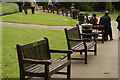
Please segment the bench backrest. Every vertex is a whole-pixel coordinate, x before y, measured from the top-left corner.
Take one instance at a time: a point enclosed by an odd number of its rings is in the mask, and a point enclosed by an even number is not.
[[[48,5],[43,5],[43,10],[48,10]]]
[[[48,39],[46,38],[43,40],[42,40],[31,43],[23,45],[19,45],[19,44],[16,45],[17,49],[18,56],[19,64],[21,67],[22,69],[23,67],[23,71],[26,67],[28,67],[32,65],[34,64],[28,64],[24,63],[24,61],[22,60],[27,59],[42,60],[46,60],[51,58],[49,50]]]
[[[64,31],[65,29],[66,40],[67,38],[68,49],[69,49],[74,46],[78,44],[78,42],[71,41],[69,40],[70,38],[77,39],[81,39],[80,30],[79,31],[79,26],[75,27],[74,27],[70,29],[65,28]]]
[[[55,11],[58,11],[59,9],[59,7],[55,6],[53,6],[53,10]]]

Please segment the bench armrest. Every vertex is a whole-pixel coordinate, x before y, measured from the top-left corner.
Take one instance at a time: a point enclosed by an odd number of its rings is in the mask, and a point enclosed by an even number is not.
[[[26,63],[39,64],[51,64],[51,61],[49,60],[39,60],[27,59],[22,60]]]
[[[81,33],[81,35],[86,36],[93,36],[95,43],[96,41],[97,36],[98,38],[98,33],[88,33],[90,34],[86,33]]]
[[[67,60],[71,60],[71,54],[74,52],[71,50],[56,50],[50,49],[50,52],[55,53],[67,53],[67,55],[66,55],[62,58],[60,59],[65,59],[63,58],[67,57]]]
[[[90,34],[86,33],[82,33],[79,35],[88,36],[98,36],[98,33],[88,33]]]
[[[60,50],[50,49],[50,52],[53,53],[65,53],[70,54],[74,52],[70,50]]]
[[[91,40],[89,38],[77,39],[71,38],[67,40],[74,41],[86,41]]]

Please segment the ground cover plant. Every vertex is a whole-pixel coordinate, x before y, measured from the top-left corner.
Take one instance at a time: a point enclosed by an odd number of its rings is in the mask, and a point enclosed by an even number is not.
[[[61,25],[69,25],[67,26],[72,25],[73,27],[76,23],[76,21],[68,17],[60,15],[50,13],[36,12],[35,14],[31,14],[31,11],[29,11],[28,15],[25,15],[23,12],[22,14],[18,13],[15,14],[2,16],[2,21],[10,22],[23,23],[32,24],[47,25],[52,25],[50,26],[55,25],[53,26],[58,25],[56,26]]]
[[[50,48],[55,49],[59,49],[64,50],[62,49],[67,49],[66,41],[65,38],[64,31],[54,30],[41,29],[27,28],[10,27],[9,27],[3,27],[2,32],[2,62],[3,60],[2,67],[2,73],[4,78],[19,78],[19,69],[17,56],[16,49],[16,44],[24,44],[32,42],[43,39],[45,37],[47,37],[49,40]],[[54,54],[53,53],[52,58],[61,58],[62,55],[63,57],[63,54]]]
[[[9,14],[14,13],[19,11],[18,7],[16,3],[10,3],[0,2],[1,7],[0,5],[1,8],[2,6],[1,10],[2,8],[2,12],[0,14],[1,15]]]

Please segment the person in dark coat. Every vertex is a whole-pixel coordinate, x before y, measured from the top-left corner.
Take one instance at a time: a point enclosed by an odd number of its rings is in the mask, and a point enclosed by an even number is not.
[[[120,31],[120,15],[118,15],[116,20],[118,23],[117,29]]]
[[[18,3],[19,8],[19,12],[23,13],[22,12],[23,6],[23,1],[22,0],[18,0],[17,5]]]
[[[78,17],[79,25],[83,24],[85,21],[85,17],[83,13],[80,13]]]
[[[117,28],[120,32],[120,13],[117,17],[116,22],[117,20],[118,24]],[[120,40],[120,37],[119,38]]]
[[[104,35],[104,40],[107,41],[108,39],[108,34],[110,38],[110,40],[113,40],[112,32],[111,25],[111,18],[107,15],[109,14],[108,11],[106,11],[104,16],[101,17],[100,20],[99,24],[104,26],[105,28],[104,27],[105,32]]]
[[[89,23],[89,19],[88,15],[90,14],[86,13],[85,14],[85,22],[88,23]]]

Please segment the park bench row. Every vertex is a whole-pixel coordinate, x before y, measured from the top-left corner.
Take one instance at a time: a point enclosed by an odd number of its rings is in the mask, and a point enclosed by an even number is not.
[[[68,46],[68,50],[54,50],[49,48],[49,43],[48,38],[45,37],[43,40],[38,41],[23,45],[18,44],[16,45],[17,49],[19,65],[20,69],[20,80],[25,80],[26,75],[27,76],[36,77],[44,77],[45,80],[49,80],[51,76],[51,75],[56,74],[60,74],[67,75],[67,80],[70,80],[71,68],[71,60],[85,60],[85,64],[87,64],[87,57],[88,53],[86,52],[94,52],[94,55],[97,55],[97,45],[96,38],[97,34],[80,34],[80,30],[78,24],[77,26],[70,29],[65,28],[65,33]],[[50,53],[58,53],[58,54],[62,53],[66,53],[66,57],[63,59],[51,59],[51,57]],[[85,55],[85,57],[81,59],[79,58],[71,58],[71,53],[72,55],[73,51],[77,52],[81,52],[80,53],[81,56],[84,51]],[[88,36],[93,36],[93,39],[91,40],[88,38],[82,38],[83,35]],[[67,71],[65,72],[60,72],[60,70],[64,68],[67,67]],[[91,50],[92,46],[95,49]]]
[[[72,13],[70,9],[67,9],[63,7],[54,6],[50,7],[48,5],[45,5],[41,6],[40,10],[44,12],[52,13],[55,14],[59,14],[65,16],[67,16],[73,18],[73,17]]]

